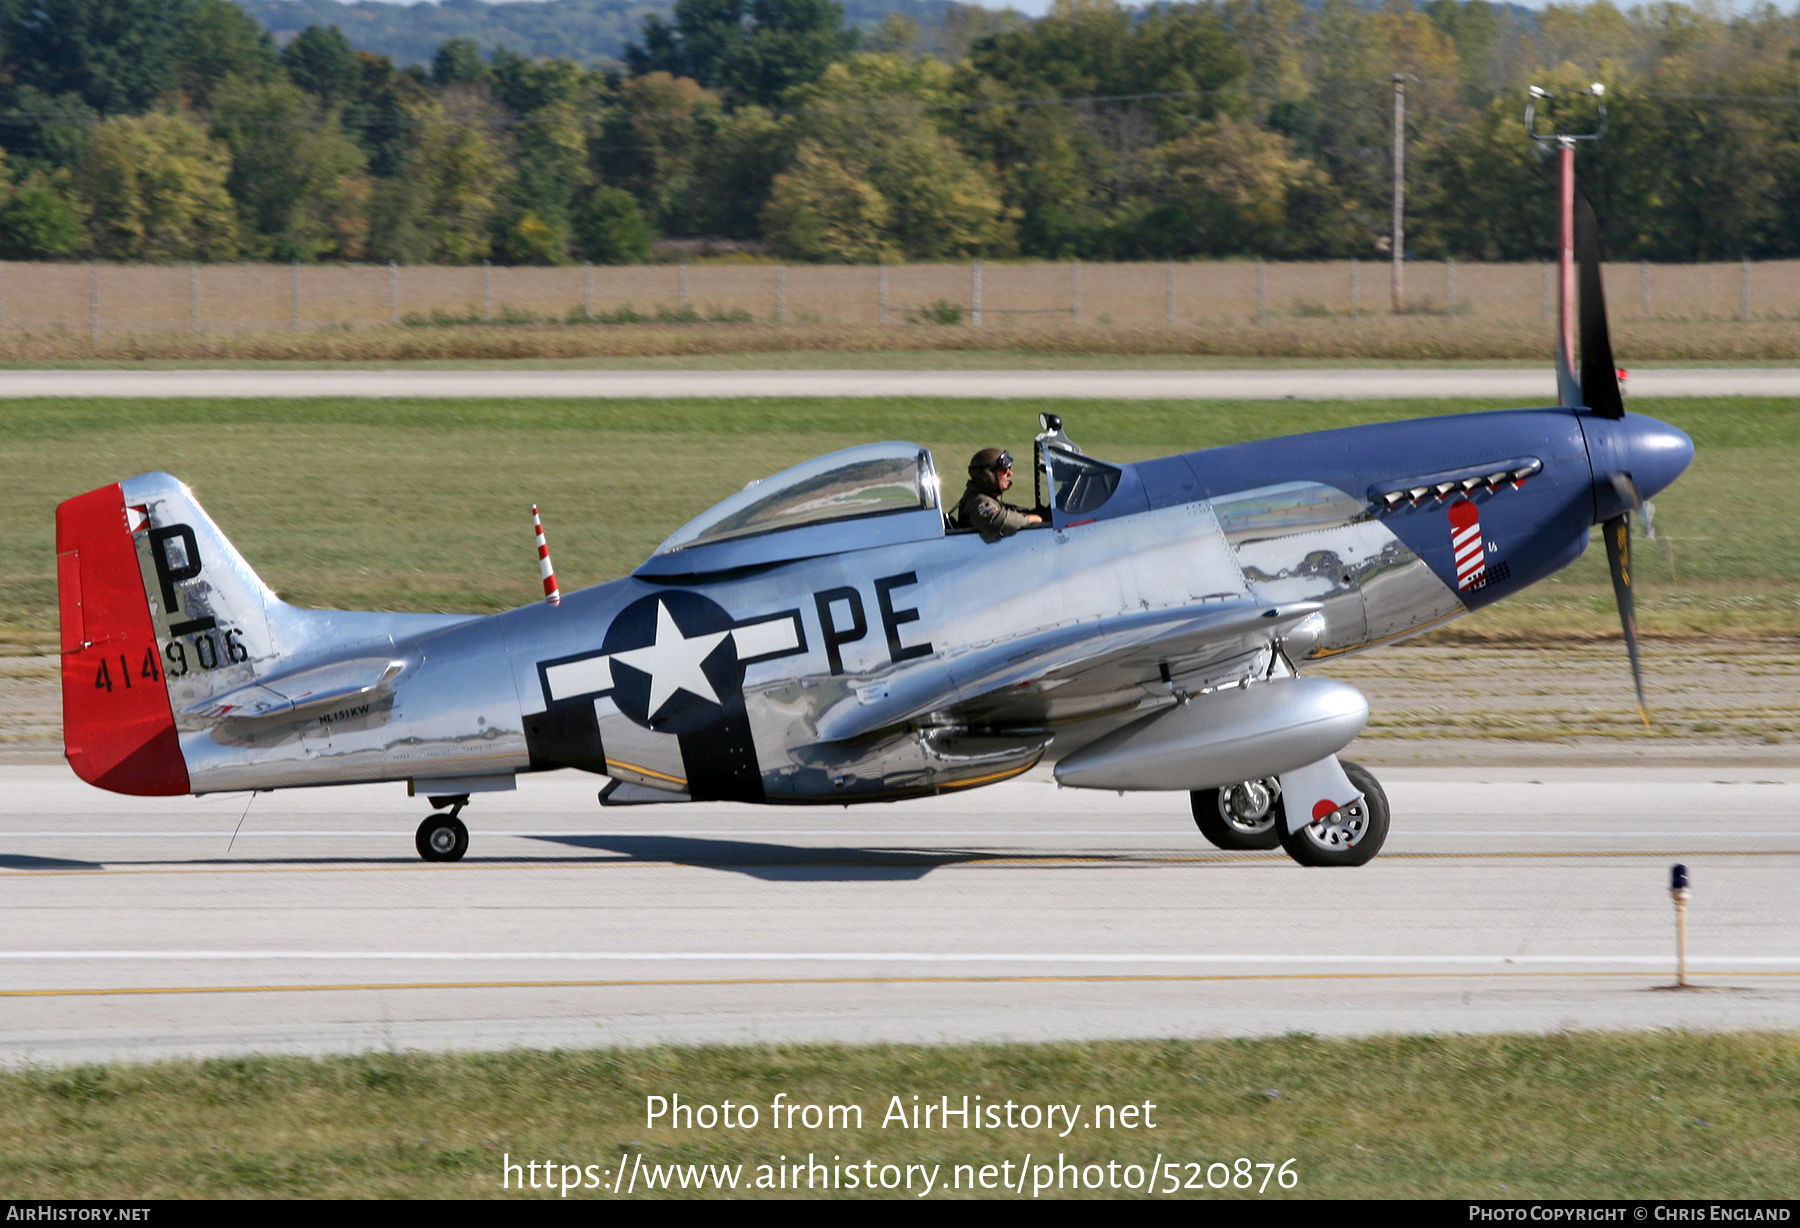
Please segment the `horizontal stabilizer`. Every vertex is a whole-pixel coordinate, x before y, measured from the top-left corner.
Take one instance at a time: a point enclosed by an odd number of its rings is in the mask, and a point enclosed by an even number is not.
[[[1066,668],[1086,669],[1121,658],[1135,649],[1153,648],[1158,654],[1176,658],[1203,648],[1206,642],[1245,632],[1266,633],[1271,640],[1321,608],[1318,602],[1284,603],[1278,606],[1235,602],[1203,609],[1191,607],[1118,616],[1042,631],[950,658],[924,661],[865,684],[822,714],[816,727],[820,741],[843,741]]]
[[[262,682],[218,695],[183,710],[183,717],[206,719],[260,720],[289,719],[385,691],[406,664],[387,657],[347,659],[266,678]]]

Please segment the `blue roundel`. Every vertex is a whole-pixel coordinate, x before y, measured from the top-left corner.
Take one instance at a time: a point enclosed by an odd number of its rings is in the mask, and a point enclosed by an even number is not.
[[[745,671],[737,656],[732,629],[733,620],[721,606],[698,594],[678,590],[646,596],[630,604],[614,619],[605,636],[602,649],[610,658],[613,683],[612,699],[619,710],[636,724],[664,733],[687,734],[701,732],[716,724],[740,695]]]

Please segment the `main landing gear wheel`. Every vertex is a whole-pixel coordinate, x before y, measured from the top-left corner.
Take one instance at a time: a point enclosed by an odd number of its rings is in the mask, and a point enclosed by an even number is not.
[[[463,857],[469,845],[469,834],[465,825],[453,814],[432,814],[422,822],[416,834],[416,847],[421,857],[428,861],[457,861]]]
[[[1220,788],[1194,791],[1190,794],[1193,815],[1200,832],[1218,848],[1230,850],[1267,850],[1280,846],[1283,819],[1279,780],[1271,778],[1244,782]]]
[[[1281,845],[1293,859],[1305,866],[1360,866],[1371,860],[1382,847],[1389,829],[1389,807],[1385,794],[1375,777],[1361,765],[1345,761],[1339,762],[1352,785],[1363,794],[1363,799],[1290,833],[1285,822],[1277,824]]]

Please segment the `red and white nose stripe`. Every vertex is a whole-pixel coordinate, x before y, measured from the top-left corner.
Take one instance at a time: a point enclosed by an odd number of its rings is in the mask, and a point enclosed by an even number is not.
[[[560,604],[560,594],[555,577],[537,504],[532,506],[532,516],[541,575],[546,601],[553,606]]]
[[[1484,579],[1486,574],[1484,545],[1477,506],[1463,498],[1452,504],[1448,510],[1452,534],[1452,545],[1459,591],[1470,589]]]

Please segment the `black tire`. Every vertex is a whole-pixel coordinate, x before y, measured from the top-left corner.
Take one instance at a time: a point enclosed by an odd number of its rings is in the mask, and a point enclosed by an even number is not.
[[[456,817],[446,814],[433,814],[421,823],[416,834],[416,848],[423,860],[451,862],[460,860],[466,852],[469,844],[469,834],[465,825]]]
[[[1234,851],[1269,850],[1280,846],[1282,828],[1284,821],[1278,782],[1248,782],[1227,788],[1198,790],[1190,793],[1191,809],[1198,829],[1215,847]],[[1232,795],[1249,784],[1259,784],[1266,788],[1271,783],[1276,783],[1265,809],[1253,818],[1246,819],[1240,808],[1245,798]]]
[[[1386,796],[1375,777],[1361,765],[1346,761],[1339,761],[1349,780],[1363,795],[1363,801],[1290,833],[1285,822],[1279,825],[1281,846],[1296,861],[1305,866],[1358,866],[1366,864],[1380,851],[1388,832],[1390,812]]]

